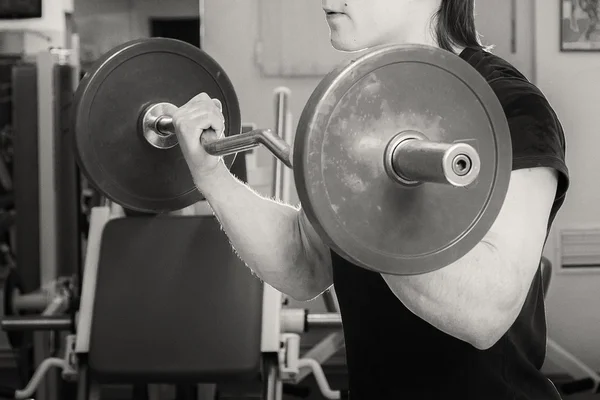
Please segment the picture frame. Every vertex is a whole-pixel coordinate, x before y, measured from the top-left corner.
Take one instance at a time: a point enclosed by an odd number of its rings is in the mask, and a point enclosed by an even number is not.
[[[560,50],[563,52],[596,52],[600,51],[600,0],[558,0],[560,8]]]

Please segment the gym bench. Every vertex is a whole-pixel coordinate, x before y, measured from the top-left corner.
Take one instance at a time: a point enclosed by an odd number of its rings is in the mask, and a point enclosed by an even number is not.
[[[340,315],[336,312],[311,314],[301,309],[283,309],[283,296],[256,278],[237,256],[214,216],[162,216],[120,217],[110,205],[92,209],[87,250],[78,308],[73,320],[64,314],[75,296],[64,289],[51,298],[37,294],[14,296],[13,304],[30,310],[38,307],[46,310],[41,316],[9,317],[1,322],[6,331],[41,330],[66,331],[75,326],[74,332],[66,336],[63,358],[49,358],[41,364],[26,389],[3,394],[22,399],[32,396],[46,372],[53,367],[61,368],[63,379],[77,381],[78,400],[98,399],[100,386],[106,384],[129,384],[138,385],[161,384],[192,385],[204,383],[230,385],[263,381],[264,400],[281,400],[284,383],[298,384],[312,371],[324,396],[333,399],[344,398],[344,393],[330,389],[320,365],[344,346]],[[311,326],[335,330],[300,359],[300,335]]]

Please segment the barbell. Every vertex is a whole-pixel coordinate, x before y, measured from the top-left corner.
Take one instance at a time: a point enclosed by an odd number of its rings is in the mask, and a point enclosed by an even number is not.
[[[162,37],[130,41],[104,54],[83,78],[74,96],[72,128],[76,157],[84,175],[103,195],[127,208],[138,211],[158,213],[182,209],[204,198],[195,185],[178,144],[171,116],[177,108],[202,91],[222,102],[226,130],[223,139],[200,138],[209,155],[221,156],[229,168],[236,154],[262,144],[293,171],[298,197],[309,220],[324,242],[346,259],[366,269],[388,274],[405,275],[432,272],[461,258],[483,238],[497,218],[508,189],[512,159],[511,140],[507,121],[499,100],[484,78],[464,60],[445,50],[419,45],[391,45],[374,48],[330,71],[315,88],[301,114],[292,148],[268,128],[241,134],[240,106],[233,85],[222,67],[205,52],[187,43]]]

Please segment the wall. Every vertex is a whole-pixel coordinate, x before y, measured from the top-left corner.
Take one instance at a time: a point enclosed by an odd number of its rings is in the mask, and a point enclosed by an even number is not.
[[[239,98],[243,119],[249,121],[257,123],[260,127],[271,127],[274,123],[274,113],[273,90],[280,86],[288,86],[292,92],[290,107],[296,122],[308,98],[319,81],[315,78],[283,79],[262,77],[255,61],[255,50],[258,39],[259,28],[258,23],[258,0],[204,0],[204,26],[203,49],[219,62],[233,82]]]
[[[600,187],[597,183],[600,160],[596,152],[600,145],[598,104],[600,104],[600,53],[560,53],[559,48],[559,5],[554,1],[536,0],[536,68],[537,84],[550,100],[563,124],[567,141],[567,161],[571,176],[571,186],[564,206],[557,218],[545,253],[557,266],[560,262],[557,235],[561,229],[575,229],[585,227],[598,227],[600,223]],[[550,336],[600,372],[600,345],[598,332],[600,332],[600,272],[592,271],[585,273],[554,273],[547,304],[547,316]],[[546,368],[554,369],[550,362]]]
[[[98,57],[103,53],[120,44],[130,40],[150,36],[149,27],[149,19],[153,17],[196,17],[199,13],[198,0],[177,0],[169,1],[167,6],[165,1],[157,0],[76,0],[74,14],[78,32],[81,38],[82,56],[85,60],[92,60]]]
[[[487,46],[493,46],[492,51],[514,65],[529,79],[535,79],[533,71],[533,43],[534,37],[531,27],[534,9],[534,0],[518,0],[514,1],[508,0],[475,0],[476,25],[483,44]],[[510,22],[512,17],[515,21],[515,28]]]
[[[296,78],[292,79],[263,77],[256,63],[256,47],[259,40],[259,0],[204,0],[204,27],[203,48],[222,65],[235,86],[240,102],[243,120],[256,123],[260,127],[273,127],[275,122],[273,91],[280,86],[285,86],[291,89],[290,110],[293,115],[293,121],[294,131],[298,119],[309,97],[320,80],[316,78]],[[273,158],[263,150],[259,150],[260,164],[273,163]],[[297,197],[294,191],[292,198],[297,202]],[[328,37],[324,37],[323,41],[328,41]],[[327,24],[323,18],[322,24]]]
[[[38,19],[12,20],[6,20],[0,21],[0,48],[3,52],[6,50],[15,52],[24,51],[27,53],[35,53],[46,49],[50,47],[61,47],[65,45],[66,37],[65,12],[72,12],[73,6],[72,0],[53,0],[51,1],[43,1],[42,17]],[[19,32],[24,34],[20,37],[15,37],[14,32]],[[9,31],[11,33],[5,34],[1,34],[3,32]]]

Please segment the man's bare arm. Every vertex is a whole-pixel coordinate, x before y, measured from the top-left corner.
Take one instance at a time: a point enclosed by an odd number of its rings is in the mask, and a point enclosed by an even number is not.
[[[329,250],[314,231],[302,210],[261,196],[232,175],[223,165],[219,165],[216,171],[201,179],[198,187],[204,194],[238,255],[260,278],[273,287],[299,301],[305,301],[315,298],[332,285],[331,260]]]
[[[465,341],[482,350],[492,347],[510,328],[520,313],[539,265],[547,232],[548,222],[557,187],[557,175],[555,170],[542,167],[513,171],[506,199],[499,215],[491,229],[481,242],[462,258],[440,270],[426,274],[411,276],[399,276],[383,275],[388,285],[404,305],[423,319],[444,332]]]

